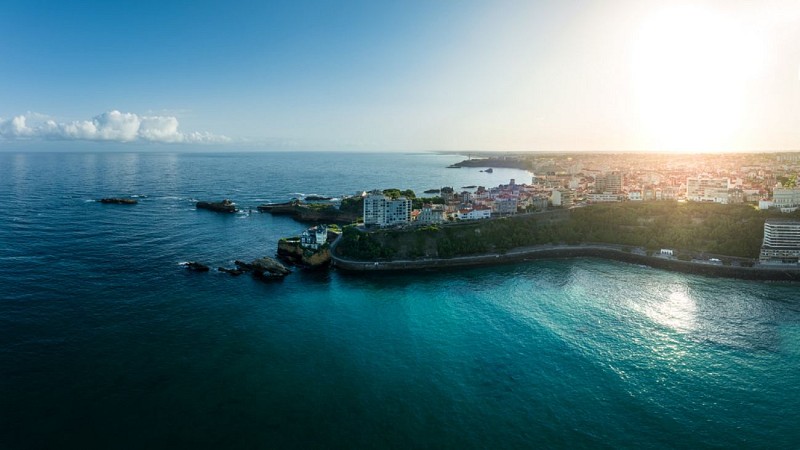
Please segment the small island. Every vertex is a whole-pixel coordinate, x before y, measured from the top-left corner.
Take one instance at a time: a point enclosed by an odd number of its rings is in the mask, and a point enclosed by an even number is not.
[[[199,201],[195,204],[197,209],[203,209],[210,210],[215,212],[228,213],[236,213],[238,210],[233,202],[227,199],[225,199],[219,202],[213,202]]]
[[[263,204],[256,207],[258,211],[264,213],[269,213],[275,215],[287,215],[298,221],[304,222],[321,223],[330,223],[349,224],[354,222],[361,216],[363,201],[360,197],[349,197],[344,199],[337,205],[330,203],[305,203],[297,199],[294,199],[287,202],[279,203]]]

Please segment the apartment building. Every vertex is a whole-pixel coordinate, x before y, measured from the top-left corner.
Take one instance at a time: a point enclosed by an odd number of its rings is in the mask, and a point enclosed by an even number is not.
[[[764,227],[764,237],[760,254],[760,262],[768,264],[783,263],[788,263],[797,264],[800,257],[800,221],[791,219],[772,218],[766,220]]]

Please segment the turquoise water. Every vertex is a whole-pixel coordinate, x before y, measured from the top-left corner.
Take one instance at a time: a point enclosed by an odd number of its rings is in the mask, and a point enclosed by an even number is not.
[[[513,177],[527,182],[525,172],[498,168],[491,176],[474,169],[443,169],[459,157],[435,155],[302,154],[310,168],[301,168],[291,154],[67,154],[0,154],[0,203],[6,208],[0,226],[0,448],[85,447],[110,448],[176,447],[231,448],[298,447],[452,447],[756,447],[797,448],[800,444],[800,301],[796,284],[751,282],[691,276],[603,260],[554,260],[469,270],[364,276],[337,272],[295,272],[282,282],[270,284],[214,272],[201,274],[184,271],[177,263],[195,259],[215,266],[274,253],[276,238],[297,233],[304,226],[290,219],[254,213],[229,216],[194,210],[192,200],[230,197],[244,206],[285,199],[298,192],[337,196],[375,187],[426,189],[443,185],[497,184]],[[122,194],[142,194],[137,206],[101,205],[91,199]]]

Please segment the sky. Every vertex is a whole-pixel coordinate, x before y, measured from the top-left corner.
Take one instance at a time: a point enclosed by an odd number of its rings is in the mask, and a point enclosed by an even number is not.
[[[574,0],[550,1],[206,1],[61,1],[7,0],[0,3],[0,149],[40,146],[56,147],[116,143],[136,149],[146,145],[211,146],[229,149],[411,151],[440,150],[553,151],[753,151],[800,150],[800,4],[795,0],[736,1]]]

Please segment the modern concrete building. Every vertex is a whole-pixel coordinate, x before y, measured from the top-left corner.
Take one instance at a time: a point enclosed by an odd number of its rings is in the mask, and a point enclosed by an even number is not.
[[[402,197],[394,200],[386,196],[380,191],[371,191],[364,199],[363,214],[365,226],[376,225],[382,227],[411,223],[411,209],[412,203],[409,199]]]
[[[689,201],[721,203],[726,204],[729,202],[729,178],[723,178],[689,177],[687,180],[687,192],[686,197]]]
[[[586,200],[591,203],[617,202],[621,201],[621,194],[605,193],[590,193],[586,195]]]
[[[390,199],[381,192],[376,190],[369,193],[364,197],[363,208],[363,219],[366,226],[377,225],[382,226],[385,222],[386,204]]]
[[[572,191],[568,189],[552,189],[551,200],[553,206],[562,206],[567,207],[572,206],[573,198]]]
[[[615,171],[613,172],[609,172],[596,177],[595,184],[595,189],[596,193],[621,193],[624,183],[622,172]]]
[[[760,262],[768,264],[783,263],[797,264],[800,257],[800,221],[789,219],[771,218],[766,220],[764,227],[764,237],[760,255]]]
[[[782,212],[791,212],[800,207],[800,189],[796,188],[788,188],[776,187],[773,191],[773,207],[780,208]]]

